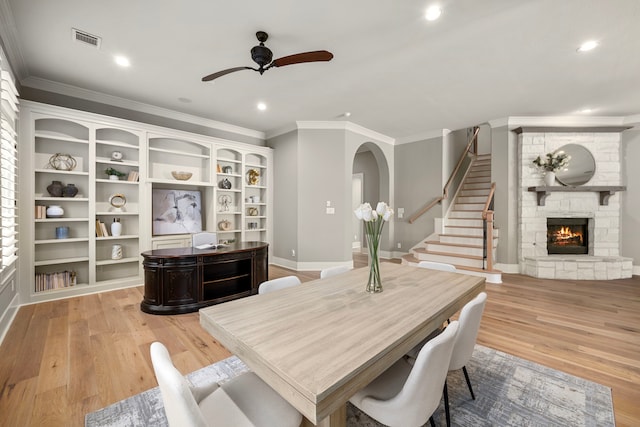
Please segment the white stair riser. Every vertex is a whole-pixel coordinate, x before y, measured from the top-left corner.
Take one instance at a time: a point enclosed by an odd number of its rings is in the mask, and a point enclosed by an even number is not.
[[[468,210],[466,211],[473,210],[478,210],[480,211],[484,209],[484,203],[471,203],[469,204],[455,204],[454,207],[455,210]]]
[[[420,253],[416,253],[416,257],[422,261],[432,261],[472,267],[481,268],[483,267],[483,260],[479,260],[449,256],[429,254]]]
[[[487,182],[488,183],[465,183],[462,188],[463,191],[469,190],[480,189],[490,189],[491,187],[491,183]]]
[[[480,228],[471,228],[453,227],[445,226],[445,234],[462,235],[479,236],[483,236],[483,230]]]
[[[486,202],[487,196],[460,196],[456,199],[456,203],[482,203],[484,204]]]
[[[491,176],[491,171],[489,170],[471,170],[467,176],[467,178],[471,178],[484,177],[490,178]]]
[[[486,200],[491,190],[487,189],[476,189],[474,190],[461,190],[459,194],[460,197],[481,196]]]
[[[453,227],[445,226],[445,234],[459,235],[476,236],[483,237],[483,228],[473,228],[457,227]],[[499,237],[499,229],[493,228],[493,237]]]
[[[449,218],[446,223],[446,226],[452,226],[475,227],[482,227],[483,225],[483,220],[481,219],[471,219]]]
[[[483,248],[475,248],[460,246],[451,246],[439,244],[433,244],[427,243],[426,248],[428,251],[439,252],[444,252],[454,254],[468,255],[477,256],[483,256]]]
[[[469,178],[465,179],[465,183],[468,184],[486,183],[490,185],[490,177],[467,177]]]
[[[467,218],[476,219],[481,218],[482,212],[474,211],[451,211],[449,217],[450,218]]]
[[[483,236],[474,237],[449,235],[440,235],[440,242],[443,243],[458,244],[479,245],[483,245]],[[497,247],[498,239],[494,237],[494,247]]]

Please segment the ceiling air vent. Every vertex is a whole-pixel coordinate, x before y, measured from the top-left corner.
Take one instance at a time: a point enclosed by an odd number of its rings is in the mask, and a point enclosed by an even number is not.
[[[73,28],[72,29],[72,39],[79,42],[92,46],[96,48],[100,48],[101,38],[90,34],[86,32]]]

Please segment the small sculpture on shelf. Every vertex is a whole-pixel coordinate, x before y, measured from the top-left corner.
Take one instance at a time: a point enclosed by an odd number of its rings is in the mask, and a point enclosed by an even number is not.
[[[257,169],[250,169],[247,174],[247,178],[249,186],[250,185],[258,185],[259,181],[260,173]]]
[[[123,159],[123,153],[120,151],[113,151],[111,154],[111,160],[114,161],[121,162]]]
[[[57,153],[51,156],[49,160],[49,164],[53,169],[58,170],[67,171],[71,171],[77,166],[77,162],[74,157],[69,154]]]

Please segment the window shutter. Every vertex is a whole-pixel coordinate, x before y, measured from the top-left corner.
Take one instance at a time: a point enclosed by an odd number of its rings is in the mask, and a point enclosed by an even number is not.
[[[17,180],[17,135],[16,126],[18,115],[18,94],[9,71],[3,70],[0,62],[0,194],[1,226],[0,243],[1,251],[0,270],[3,280],[13,273],[18,254],[18,235],[17,212],[18,193]]]

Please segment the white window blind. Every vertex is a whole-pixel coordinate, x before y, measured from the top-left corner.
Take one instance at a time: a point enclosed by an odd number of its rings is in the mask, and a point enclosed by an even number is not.
[[[18,240],[17,207],[18,198],[17,183],[17,137],[16,124],[18,116],[18,94],[12,79],[8,71],[2,69],[2,64],[0,61],[0,138],[1,142],[0,149],[0,208],[2,213],[0,243],[1,250],[0,271],[4,279],[15,270],[15,264],[18,254]]]

